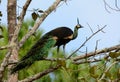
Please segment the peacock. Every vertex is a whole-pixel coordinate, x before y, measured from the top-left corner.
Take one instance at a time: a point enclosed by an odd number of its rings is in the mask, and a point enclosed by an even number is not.
[[[26,67],[28,67],[32,65],[35,61],[37,61],[41,60],[45,58],[48,51],[53,47],[57,46],[57,50],[59,53],[59,49],[62,44],[64,49],[65,49],[65,45],[70,41],[75,39],[77,37],[78,33],[78,29],[84,27],[79,24],[79,20],[77,19],[78,24],[75,26],[74,31],[74,33],[70,28],[66,27],[59,27],[48,32],[39,39],[32,47],[25,56],[22,57],[24,58],[22,58],[14,65],[13,66],[11,69],[11,74],[13,74],[18,71]]]

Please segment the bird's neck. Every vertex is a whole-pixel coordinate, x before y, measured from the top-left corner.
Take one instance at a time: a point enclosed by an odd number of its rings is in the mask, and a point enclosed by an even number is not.
[[[76,38],[78,35],[78,30],[75,26],[73,34],[73,39],[77,39]]]

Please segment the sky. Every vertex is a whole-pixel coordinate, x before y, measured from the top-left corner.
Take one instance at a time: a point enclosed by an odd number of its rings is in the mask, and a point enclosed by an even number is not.
[[[66,47],[66,51],[73,51],[77,49],[86,39],[86,37],[89,37],[92,33],[88,25],[88,23],[94,32],[98,30],[98,25],[100,29],[101,28],[105,25],[107,25],[107,27],[103,30],[105,33],[100,32],[87,42],[86,45],[79,51],[85,51],[86,46],[88,50],[88,52],[94,50],[96,45],[96,41],[99,40],[98,46],[98,49],[100,49],[113,46],[119,44],[120,42],[120,34],[119,36],[120,30],[120,11],[118,12],[115,11],[108,8],[108,10],[112,13],[108,13],[105,9],[104,5],[103,0],[68,0],[67,4],[63,3],[63,2],[58,6],[56,10],[51,13],[40,26],[39,29],[43,29],[45,33],[57,27],[64,26],[66,26],[72,29],[73,30],[75,25],[77,24],[77,18],[79,18],[79,21],[82,26],[84,26],[84,28],[80,29],[79,32],[78,38],[68,43]],[[32,2],[28,10],[38,9],[45,10],[56,0],[32,0]],[[7,0],[2,0],[2,2],[0,6],[0,10],[2,11],[3,15],[2,19],[2,23],[7,25],[7,17],[6,12],[7,14],[7,7],[6,9],[7,4]],[[114,0],[106,0],[111,7],[115,8],[115,5]],[[18,6],[22,7],[26,0],[17,0]],[[25,20],[31,18],[31,13],[33,12],[27,11],[25,18]],[[17,12],[18,16],[20,11],[21,11],[20,7],[19,10],[17,7]],[[120,4],[117,5],[120,7]],[[119,4],[120,2],[120,1],[118,2]]]

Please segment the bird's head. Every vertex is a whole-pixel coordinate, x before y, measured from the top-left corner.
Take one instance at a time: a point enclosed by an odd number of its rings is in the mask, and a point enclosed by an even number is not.
[[[79,24],[79,19],[77,17],[77,25],[74,27],[78,29],[80,28],[83,28],[83,26]]]

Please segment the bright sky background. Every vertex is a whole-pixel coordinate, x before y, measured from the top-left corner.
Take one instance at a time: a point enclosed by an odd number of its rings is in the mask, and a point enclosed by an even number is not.
[[[81,51],[85,51],[86,46],[88,49],[88,51],[91,51],[95,49],[96,41],[96,40],[100,40],[98,45],[98,49],[100,49],[112,46],[120,43],[120,11],[118,12],[112,10],[108,8],[108,10],[112,13],[109,13],[105,10],[103,0],[71,0],[67,2],[67,5],[62,3],[59,6],[54,12],[50,14],[42,24],[40,27],[40,29],[43,28],[45,33],[57,27],[62,26],[66,26],[72,29],[73,30],[75,25],[77,24],[76,20],[78,16],[81,25],[85,27],[81,29],[80,28],[78,38],[73,41],[70,42],[66,47],[67,51],[73,51],[79,47],[86,39],[86,37],[88,37],[92,34],[87,23],[89,23],[89,24],[93,30],[93,31],[97,31],[99,24],[99,27],[104,27],[102,26],[107,25],[107,27],[103,31],[107,33],[99,33],[95,36],[87,43],[85,47],[81,49]],[[35,9],[40,8],[38,9],[44,10],[48,8],[55,0],[32,0],[32,4],[30,5],[29,10]],[[7,9],[6,8],[7,4],[7,0],[2,0],[2,2],[0,6],[0,10],[2,10],[3,15],[2,19],[2,23],[5,24],[7,24],[7,18],[6,13]],[[105,0],[113,7],[115,7],[114,2],[114,0]],[[30,19],[31,17],[31,13],[33,12],[28,11],[26,15],[25,19]],[[26,0],[18,0],[18,4],[21,8],[22,6]],[[22,9],[19,9],[19,13],[21,10]],[[117,5],[120,7],[120,4]],[[118,2],[119,4],[120,2],[120,1]]]

